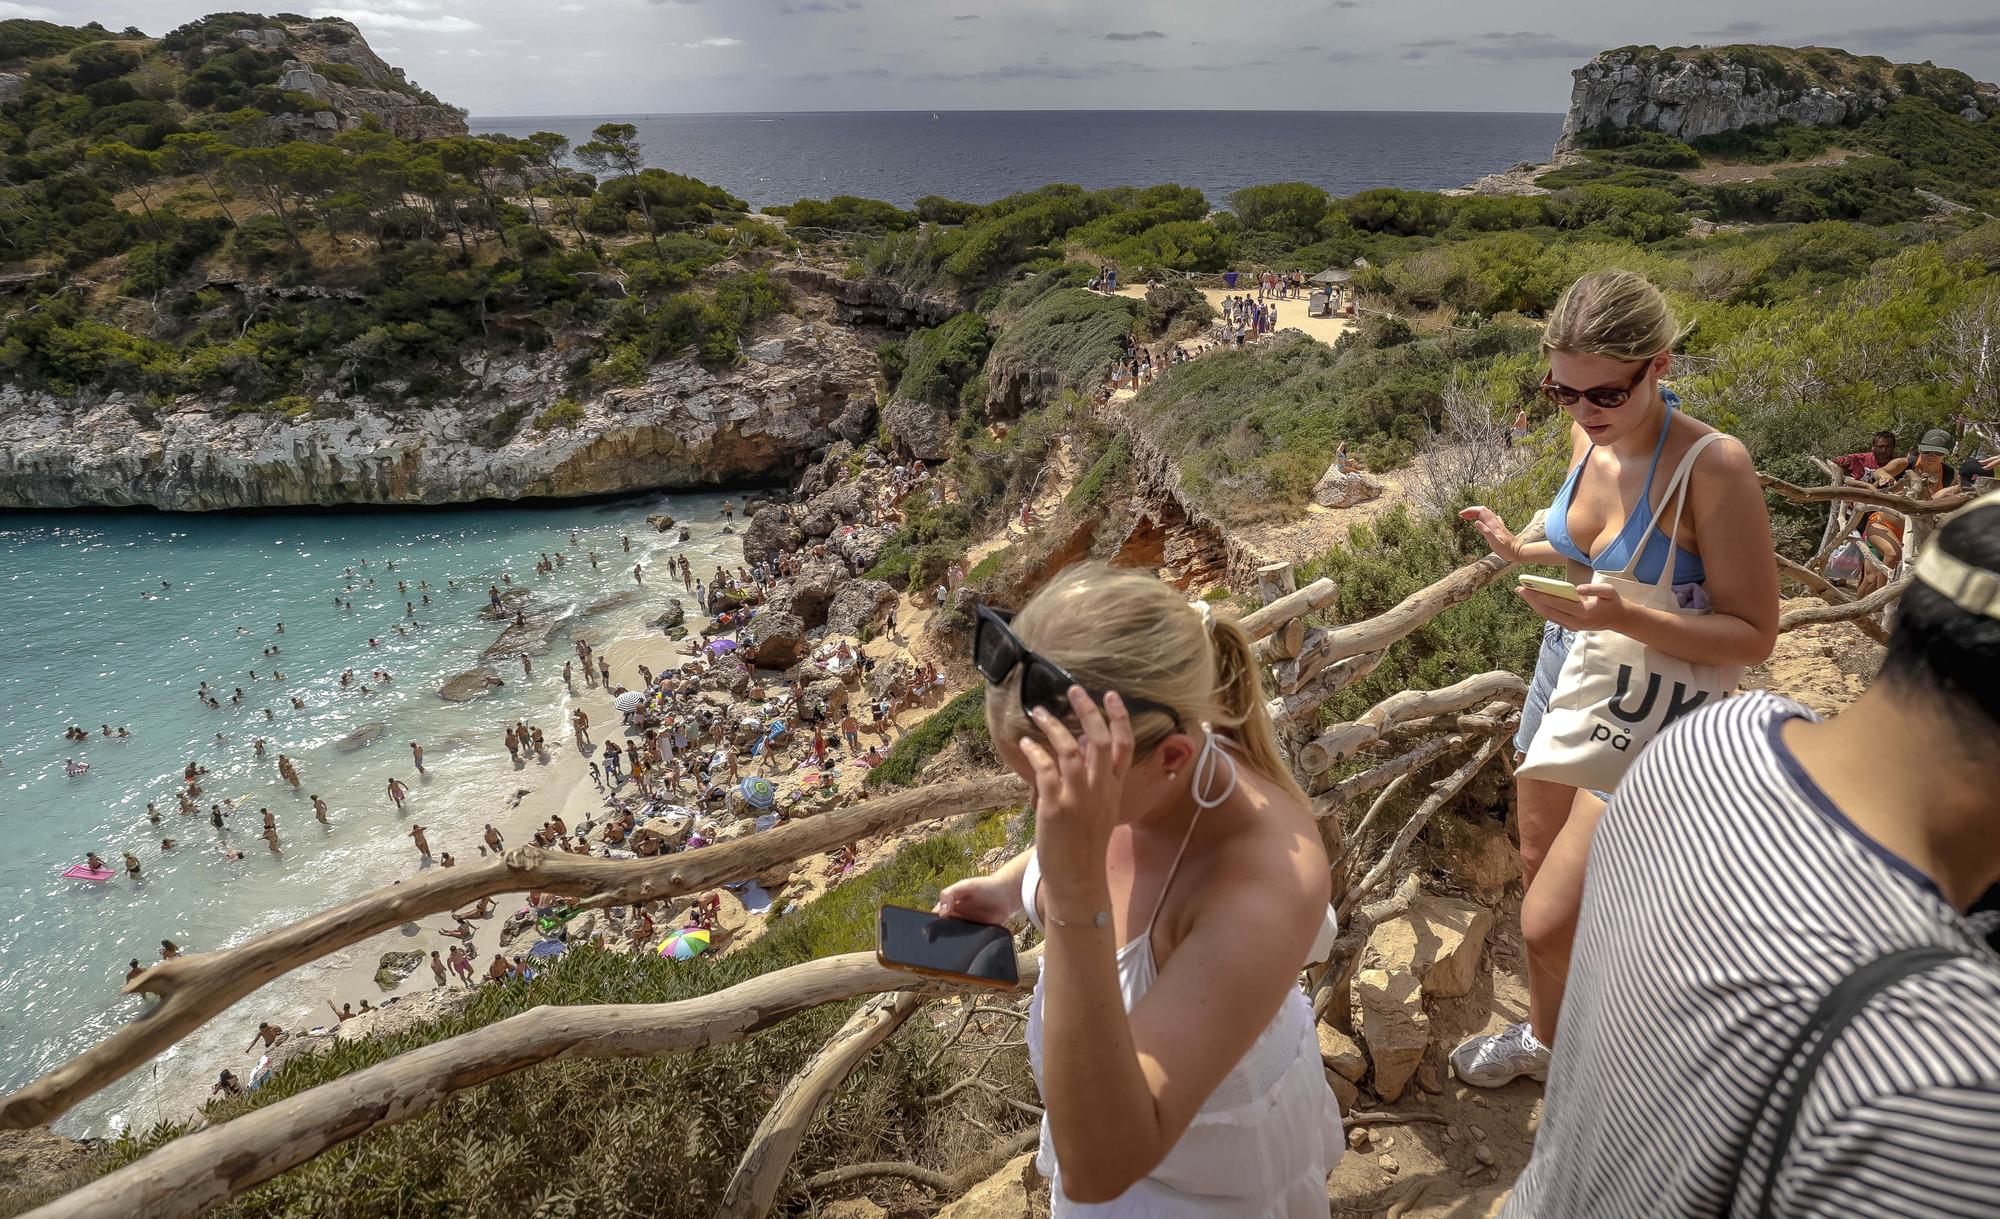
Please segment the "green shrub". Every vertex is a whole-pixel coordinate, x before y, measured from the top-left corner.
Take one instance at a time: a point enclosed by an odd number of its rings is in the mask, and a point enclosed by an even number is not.
[[[535,416],[534,425],[539,430],[571,429],[582,424],[585,419],[585,409],[573,398],[563,395]]]
[[[875,232],[908,229],[918,224],[917,214],[899,209],[883,201],[847,195],[837,195],[828,200],[800,199],[785,211],[788,228]]]
[[[985,686],[979,685],[956,696],[897,740],[882,763],[868,773],[866,783],[870,786],[908,786],[916,782],[923,765],[956,739],[964,741],[978,753],[991,757],[990,740],[985,715]]]
[[[961,389],[982,365],[993,342],[993,333],[985,318],[973,311],[957,315],[939,326],[914,332],[902,347],[904,367],[895,389],[895,396],[948,409],[956,403]]]

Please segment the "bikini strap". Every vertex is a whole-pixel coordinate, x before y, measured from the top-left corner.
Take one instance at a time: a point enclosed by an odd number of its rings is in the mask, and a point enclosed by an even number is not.
[[[1641,496],[1640,509],[1645,508],[1650,502],[1650,491],[1655,478],[1668,436],[1675,407],[1669,402],[1664,413],[1662,427],[1651,462]]]
[[[1149,935],[1164,904],[1180,864],[1204,809],[1197,806],[1168,872],[1160,894],[1146,925],[1145,934]]]
[[[1726,433],[1712,431],[1697,439],[1679,463],[1671,477],[1660,507],[1652,515],[1639,543],[1634,546],[1632,557],[1621,571],[1615,574],[1628,579],[1635,578],[1636,570],[1669,504],[1674,504],[1673,528],[1666,535],[1667,549],[1659,576],[1654,583],[1661,588],[1671,587],[1678,533],[1692,481],[1692,471],[1698,457],[1710,443],[1723,439]]]

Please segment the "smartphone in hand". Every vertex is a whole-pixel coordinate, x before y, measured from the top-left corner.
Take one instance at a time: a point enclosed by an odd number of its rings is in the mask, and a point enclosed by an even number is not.
[[[1517,583],[1525,588],[1571,602],[1580,602],[1580,596],[1575,585],[1565,580],[1525,573],[1521,573],[1517,575]]]
[[[1006,927],[936,915],[930,912],[886,903],[878,913],[878,962],[887,967],[923,975],[954,979],[996,989],[1018,988],[1019,978],[1012,934]]]

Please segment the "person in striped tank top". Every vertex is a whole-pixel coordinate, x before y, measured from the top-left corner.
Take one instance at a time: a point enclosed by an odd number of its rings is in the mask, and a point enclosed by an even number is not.
[[[1989,1216],[2000,1214],[2000,956],[1989,941],[2000,862],[2000,494],[1966,508],[1942,528],[1899,605],[1881,671],[1866,693],[1837,718],[1823,722],[1799,704],[1761,691],[1726,700],[1680,719],[1639,756],[1613,795],[1593,841],[1562,1017],[1534,1153],[1501,1213],[1502,1219],[1624,1219],[1628,1216]],[[1844,1022],[1828,1015],[1845,994]]]

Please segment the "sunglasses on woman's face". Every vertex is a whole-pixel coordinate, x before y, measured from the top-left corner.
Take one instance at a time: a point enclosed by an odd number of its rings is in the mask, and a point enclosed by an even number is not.
[[[1011,613],[980,605],[975,610],[976,619],[973,642],[973,659],[976,668],[990,684],[1002,684],[1017,667],[1023,669],[1019,688],[1022,711],[1028,715],[1039,706],[1060,719],[1074,720],[1067,692],[1071,686],[1083,686],[1069,671],[1029,649],[1010,629]],[[1172,707],[1140,697],[1120,695],[1131,715],[1135,717],[1150,710],[1171,718],[1175,731],[1182,731],[1182,718]],[[1104,694],[1086,689],[1092,700],[1102,706]]]
[[[1552,372],[1545,375],[1538,388],[1542,395],[1552,402],[1565,407],[1575,406],[1580,400],[1587,400],[1601,409],[1615,409],[1624,405],[1630,398],[1652,363],[1646,360],[1625,387],[1598,387],[1586,389],[1576,389],[1554,381]]]

